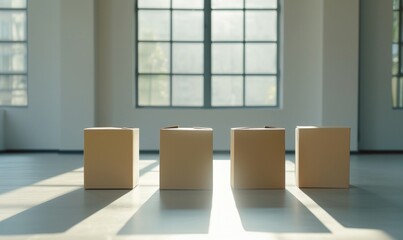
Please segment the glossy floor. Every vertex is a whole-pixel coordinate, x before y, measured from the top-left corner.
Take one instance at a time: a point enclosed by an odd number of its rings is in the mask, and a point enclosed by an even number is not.
[[[229,184],[229,154],[214,155],[214,191],[158,191],[159,173],[158,155],[141,155],[140,185],[131,191],[121,190],[83,190],[83,156],[79,154],[0,154],[0,239],[250,239],[403,239],[403,155],[380,154],[351,156],[351,189],[300,189],[294,186],[294,155],[286,155],[286,190],[254,190],[232,191]]]

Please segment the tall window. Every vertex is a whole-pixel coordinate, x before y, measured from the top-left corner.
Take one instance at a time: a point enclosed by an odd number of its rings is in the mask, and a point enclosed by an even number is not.
[[[27,4],[26,0],[0,0],[0,106],[27,106]]]
[[[402,0],[393,0],[393,28],[392,59],[392,104],[394,108],[403,108],[403,55],[403,45],[402,16],[403,18],[402,11]]]
[[[254,107],[258,106],[271,107],[278,106],[279,75],[278,66],[278,27],[279,11],[278,0],[138,0],[136,9],[137,13],[137,64],[136,68],[137,82],[137,107]]]

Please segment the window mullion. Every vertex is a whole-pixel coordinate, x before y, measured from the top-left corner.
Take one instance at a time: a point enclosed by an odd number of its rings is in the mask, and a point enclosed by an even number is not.
[[[402,0],[400,0],[399,9],[398,24],[399,28],[398,33],[398,75],[400,78],[401,72],[401,55],[402,41],[401,37],[402,31],[401,32],[402,26],[401,27],[402,22],[401,18],[402,10]]]
[[[169,88],[170,92],[169,97],[169,106],[173,106],[173,95],[172,97],[173,91],[173,52],[172,53],[173,47],[173,18],[173,9],[172,0],[170,0],[170,47],[169,45],[170,51],[170,68],[169,73],[170,71],[169,80]]]
[[[243,90],[243,106],[247,105],[246,104],[246,65],[246,0],[243,0]]]
[[[281,71],[280,66],[280,44],[279,39],[280,31],[279,33],[280,25],[280,0],[277,0],[277,7],[276,11],[277,15],[277,26],[276,33],[277,31],[276,38],[276,44],[277,50],[276,55],[277,53],[276,59],[277,63],[276,82],[276,106],[280,106],[280,83],[280,75]]]
[[[400,98],[403,96],[400,96],[400,88],[402,87],[400,84],[400,79],[402,75],[402,55],[401,57],[402,51],[401,52],[402,44],[402,8],[403,0],[400,0],[399,3],[399,9],[398,14],[399,12],[398,21],[399,31],[397,46],[398,44],[397,53],[398,58],[397,65],[397,90],[396,94],[397,102],[397,106],[395,106],[399,108],[403,107],[400,103]]]
[[[401,0],[400,0],[399,5],[399,24],[398,47],[398,68],[397,87],[397,100],[398,98],[397,104],[398,106],[396,107],[402,108],[403,106],[401,99],[402,98],[401,94],[401,90],[400,90],[403,86],[401,85],[401,81],[400,79],[402,75],[401,73],[402,71],[401,67],[402,55],[401,57],[402,51],[402,17],[403,5],[403,1]]]
[[[211,47],[212,43],[211,38],[211,0],[205,0],[204,3],[204,92],[204,107],[209,108],[212,106],[211,101],[212,90],[211,77],[212,77],[211,70]]]

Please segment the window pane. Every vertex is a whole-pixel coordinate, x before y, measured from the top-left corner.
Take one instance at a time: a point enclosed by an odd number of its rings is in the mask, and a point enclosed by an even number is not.
[[[399,0],[393,0],[393,8],[394,10],[398,10],[399,8]]]
[[[236,8],[238,9],[243,8],[243,0],[213,0],[211,1],[212,5],[213,10],[214,9],[219,8],[223,9],[228,8],[226,9]]]
[[[399,14],[398,12],[394,12],[393,15],[393,39],[392,41],[396,43],[399,41],[398,36],[399,38]]]
[[[225,40],[230,41],[243,41],[243,11],[212,11],[212,41],[221,41]]]
[[[173,91],[172,102],[174,106],[203,106],[203,76],[173,76],[172,91]]]
[[[393,44],[392,47],[392,74],[398,74],[399,58],[398,53],[399,55],[398,48],[398,44]]]
[[[138,104],[141,106],[168,106],[170,99],[170,83],[168,75],[140,75],[138,81]]]
[[[0,76],[0,105],[17,106],[26,106],[27,104],[27,85],[26,76]]]
[[[203,73],[204,69],[203,68],[204,65],[203,60],[203,44],[199,43],[174,43],[172,48],[173,54],[173,73]]]
[[[275,106],[277,103],[277,82],[276,77],[270,76],[246,76],[245,88],[246,86],[245,92],[246,96],[245,97],[245,101],[246,101],[245,105],[250,106]]]
[[[402,40],[403,38],[403,31],[400,31],[401,36],[400,36]],[[401,21],[403,20],[403,14],[400,15],[399,13]],[[399,27],[401,27],[400,25]],[[398,15],[398,17],[399,17],[399,16]]]
[[[276,65],[277,57],[277,48],[276,44],[266,43],[251,43],[246,45],[246,73],[264,73],[275,74],[277,71],[277,63]]]
[[[170,6],[170,0],[138,0],[138,7],[141,8],[169,8]]]
[[[170,12],[165,10],[142,10],[138,12],[138,35],[139,33],[138,40],[170,40]]]
[[[402,108],[403,106],[403,78],[398,79],[400,80],[400,82],[398,88],[399,88],[398,91],[400,92],[399,95],[399,107]]]
[[[170,49],[168,43],[138,43],[138,69],[139,73],[168,73],[170,64]]]
[[[21,11],[2,11],[0,15],[0,40],[25,40],[26,38],[25,24],[26,22],[26,16],[25,12]]]
[[[204,8],[204,4],[203,0],[173,0],[172,3],[173,8],[179,8],[196,9],[202,9]]]
[[[26,6],[26,0],[0,0],[0,8],[25,8]]]
[[[253,40],[257,41],[261,40],[272,41],[277,41],[277,12],[273,11],[246,11],[246,40]]]
[[[393,77],[392,80],[392,103],[393,107],[398,107],[398,98],[397,100],[398,96],[397,97],[398,89],[398,79],[397,77]]]
[[[5,73],[25,73],[26,71],[26,52],[27,52],[25,43],[24,44],[23,44],[2,43],[1,45],[0,43],[0,72]]]
[[[204,39],[203,13],[202,11],[173,11],[173,40],[184,40],[203,41]]]
[[[243,73],[243,44],[226,44],[216,43],[212,45],[212,73]]]
[[[212,76],[212,106],[243,106],[243,77],[239,76]]]
[[[277,0],[246,0],[246,8],[277,8]]]
[[[403,61],[401,61],[403,58],[403,49],[401,45],[400,47],[400,73],[403,73]]]

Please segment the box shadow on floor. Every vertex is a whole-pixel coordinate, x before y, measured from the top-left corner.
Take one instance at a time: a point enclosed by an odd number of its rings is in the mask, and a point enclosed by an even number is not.
[[[233,193],[236,205],[243,227],[245,231],[260,232],[289,233],[329,233],[329,231],[304,205],[290,193],[286,190],[233,190]]]
[[[124,226],[118,233],[120,235],[145,234],[208,234],[212,202],[212,191],[204,190],[158,190],[150,197]]]
[[[309,188],[301,190],[327,212],[336,220],[341,224],[347,228],[366,229],[376,229],[381,230],[398,240],[401,233],[401,226],[403,226],[402,209],[403,204],[397,204],[389,199],[390,195],[382,195],[383,188],[381,186],[377,187],[373,186],[365,187],[352,185],[349,189],[313,189]],[[391,193],[396,191],[392,190]]]
[[[57,233],[62,233],[79,223],[110,204],[130,191],[128,190],[86,190],[80,188],[48,201],[28,209],[0,222],[0,231],[2,235],[19,235],[34,234]]]

